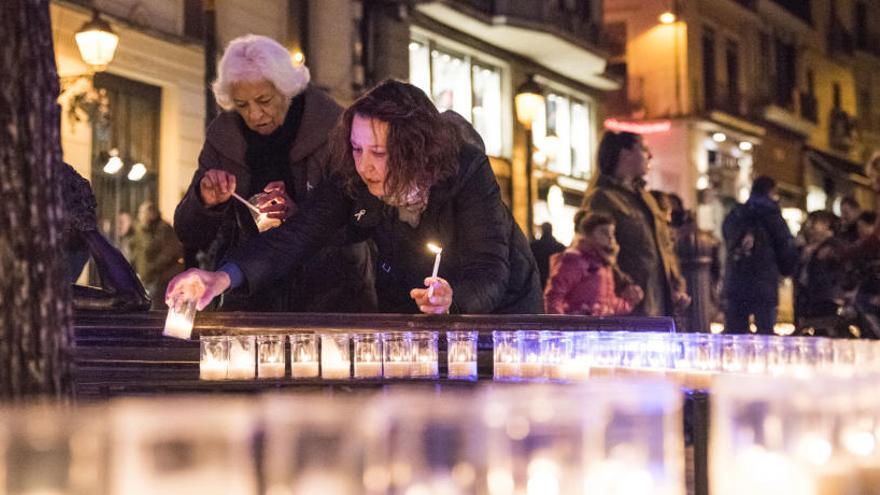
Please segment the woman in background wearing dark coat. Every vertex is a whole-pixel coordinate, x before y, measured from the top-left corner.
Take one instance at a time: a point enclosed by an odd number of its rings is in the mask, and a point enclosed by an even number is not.
[[[230,287],[244,286],[253,291],[265,286],[274,270],[291,268],[306,261],[313,252],[330,240],[329,232],[345,225],[354,239],[374,239],[378,250],[376,285],[380,311],[404,313],[541,313],[543,302],[536,264],[523,234],[500,199],[500,191],[486,155],[465,143],[453,126],[445,122],[425,94],[413,85],[387,80],[359,99],[345,112],[333,138],[335,178],[323,182],[316,192],[317,200],[285,224],[253,241],[217,273],[193,269],[174,278],[165,297],[170,301],[196,299],[200,308]],[[430,241],[444,247],[438,277],[430,278],[434,257],[425,247]]]
[[[220,63],[218,80],[213,85],[216,102],[225,110],[210,124],[192,184],[176,210],[174,225],[177,234],[186,247],[209,252],[209,266],[216,269],[225,257],[268,228],[276,227],[315,200],[315,189],[323,177],[329,155],[328,136],[342,110],[331,98],[309,84],[309,73],[306,67],[293,65],[286,49],[276,42],[263,36],[248,35],[231,41]],[[224,296],[221,308],[227,310],[339,312],[367,312],[376,310],[368,246],[362,242],[343,247],[326,247],[307,263],[268,274],[271,289],[246,294],[234,291]],[[233,191],[246,198],[257,195],[259,207],[266,216],[259,229],[247,207],[231,198]]]

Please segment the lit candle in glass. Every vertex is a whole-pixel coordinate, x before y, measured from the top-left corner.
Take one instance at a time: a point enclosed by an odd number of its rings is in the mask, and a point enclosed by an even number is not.
[[[414,364],[412,372],[412,376],[416,378],[438,378],[439,374],[438,367],[438,332],[412,332],[412,338],[413,358]]]
[[[519,379],[520,373],[521,349],[520,340],[517,332],[509,331],[493,331],[493,374],[495,380],[504,381],[514,381]]]
[[[290,335],[291,355],[291,376],[298,379],[309,378],[317,378],[319,374],[317,336],[312,333],[299,333]]]
[[[535,380],[543,378],[544,369],[541,348],[541,333],[537,331],[521,331],[519,334],[522,353],[520,364],[520,377],[524,379]]]
[[[546,331],[541,333],[541,355],[544,365],[544,370],[548,378],[552,380],[563,380],[567,379],[568,363],[573,359],[573,343],[572,336],[566,332],[554,331]]]
[[[285,351],[284,340],[281,335],[268,335],[257,337],[258,373],[259,378],[284,378],[285,374]]]
[[[477,348],[478,332],[474,331],[447,331],[447,361],[448,371],[447,375],[449,379],[470,380],[476,380],[478,377],[477,366]]]
[[[412,340],[410,332],[388,332],[383,334],[383,351],[384,355],[383,364],[385,378],[407,378],[411,376],[413,364],[412,349]]]
[[[182,339],[190,339],[192,333],[196,311],[196,301],[192,300],[188,300],[173,304],[168,310],[162,335]]]
[[[199,376],[201,380],[223,380],[227,378],[228,356],[228,338],[225,336],[200,336],[200,371]]]
[[[351,364],[349,346],[349,335],[345,333],[321,334],[321,376],[325,379],[347,379],[351,376],[350,372]]]
[[[431,277],[435,279],[438,275],[439,266],[441,259],[442,247],[432,243],[428,243],[427,246],[430,251],[435,254],[435,259],[434,263]],[[428,296],[429,298],[433,296],[433,283],[428,290]]]
[[[234,380],[242,380],[253,379],[255,376],[256,352],[254,336],[229,336],[229,357],[228,378]]]
[[[353,335],[354,347],[354,378],[381,378],[382,374],[382,333],[369,333],[367,334],[357,334]]]

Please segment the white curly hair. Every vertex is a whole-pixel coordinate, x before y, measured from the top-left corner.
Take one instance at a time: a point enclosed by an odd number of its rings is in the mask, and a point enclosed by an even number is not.
[[[272,83],[279,92],[287,97],[292,98],[305,90],[310,80],[310,73],[305,65],[294,66],[289,52],[281,44],[266,36],[249,34],[234,39],[228,44],[219,64],[218,77],[211,85],[217,104],[224,110],[232,110],[234,106],[231,95],[232,85],[239,82],[253,82],[264,79]]]

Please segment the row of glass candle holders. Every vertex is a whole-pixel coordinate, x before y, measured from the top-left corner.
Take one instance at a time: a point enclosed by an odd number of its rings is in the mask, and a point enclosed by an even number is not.
[[[701,389],[708,388],[713,377],[719,374],[740,374],[809,376],[818,373],[851,375],[857,372],[880,372],[880,341],[833,339],[813,337],[781,337],[777,336],[612,332],[496,331],[493,335],[494,361],[494,379],[512,381],[579,381],[595,377],[645,375],[663,377],[676,381],[689,388]]]
[[[856,372],[880,372],[880,341],[773,336],[615,332],[507,331],[494,331],[493,336],[494,379],[500,381],[581,381],[593,377],[637,375],[642,374],[664,376],[691,388],[707,388],[715,374],[732,373],[808,376],[817,372],[850,375]],[[438,359],[438,332],[418,332],[346,333],[298,333],[289,335],[290,351],[290,376],[296,379],[321,377],[325,379],[372,378],[439,378]],[[282,378],[287,377],[287,353],[284,335],[258,336],[201,336],[200,376],[203,380]],[[477,331],[446,331],[448,375],[450,379],[477,380]]]
[[[619,380],[567,386],[538,384],[499,388],[488,386],[436,392],[390,388],[381,393],[264,395],[258,398],[217,397],[124,399],[72,410],[33,407],[19,410],[0,409],[0,495],[234,494],[435,495],[532,495],[629,494],[684,495],[682,393],[669,384]]]
[[[721,376],[713,383],[709,439],[710,449],[710,492],[714,495],[839,495],[880,493],[880,374],[852,377],[819,374],[808,378],[743,376]]]
[[[289,335],[290,355],[290,376],[295,379],[320,378],[334,380],[354,378],[363,379],[390,378],[439,378],[438,332],[344,333],[298,333]],[[205,380],[245,380],[257,377],[271,379],[287,377],[287,353],[284,335],[268,335],[252,336],[200,336],[200,379]],[[448,379],[477,380],[477,331],[447,331]]]

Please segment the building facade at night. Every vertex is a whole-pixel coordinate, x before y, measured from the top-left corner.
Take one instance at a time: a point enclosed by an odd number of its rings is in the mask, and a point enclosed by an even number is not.
[[[618,82],[605,76],[607,56],[600,48],[602,1],[590,0],[559,2],[524,1],[506,2],[389,2],[345,0],[248,2],[216,1],[217,56],[229,40],[246,32],[271,36],[290,48],[292,55],[303,53],[314,83],[328,91],[342,105],[348,104],[364,90],[387,77],[408,80],[425,90],[441,110],[453,109],[472,122],[484,140],[505,199],[524,230],[550,220],[565,243],[573,233],[572,218],[595,166],[595,150],[604,117],[605,92],[619,88]],[[133,212],[139,202],[147,198],[157,199],[164,217],[169,218],[192,176],[204,134],[205,96],[205,46],[199,26],[202,1],[112,2],[99,0],[93,5],[120,35],[118,53],[106,71],[94,76],[94,87],[107,89],[110,111],[106,122],[80,99],[80,121],[64,120],[63,139],[66,160],[92,182],[98,197],[101,219],[108,223],[120,211]],[[88,2],[57,0],[51,6],[59,72],[65,82],[86,71],[72,37],[90,15]],[[532,164],[527,164],[527,130],[517,119],[514,98],[517,87],[531,76],[543,89],[546,104],[534,120]],[[113,149],[127,166],[144,162],[148,174],[137,184],[127,180],[125,169],[113,175],[101,171]],[[78,96],[89,98],[87,83],[71,84],[62,101],[68,111]]]
[[[806,211],[837,208],[842,197],[852,194],[867,208],[874,202],[864,171],[864,163],[877,148],[877,100],[871,65],[877,62],[876,34],[880,28],[878,6],[866,1],[836,0],[788,1],[784,0],[651,1],[605,0],[606,33],[612,53],[612,71],[625,78],[626,85],[608,110],[616,123],[649,130],[646,139],[655,157],[649,187],[677,192],[689,206],[697,209],[701,226],[715,231],[733,202],[746,200],[752,176],[764,174],[774,177],[780,185],[785,217],[797,231]]]

